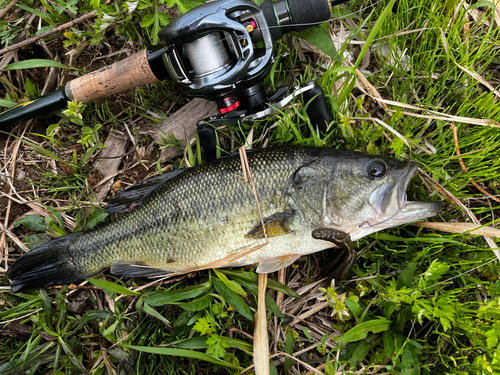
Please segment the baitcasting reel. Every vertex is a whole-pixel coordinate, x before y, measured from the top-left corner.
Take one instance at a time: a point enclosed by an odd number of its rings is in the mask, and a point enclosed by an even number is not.
[[[66,107],[68,101],[75,100],[86,103],[139,86],[170,78],[178,82],[183,92],[188,96],[201,97],[217,102],[221,120],[226,117],[242,121],[254,118],[256,113],[266,112],[268,107],[279,108],[278,104],[285,96],[286,88],[268,97],[261,83],[269,73],[273,62],[274,42],[290,31],[301,31],[326,21],[330,18],[331,6],[340,4],[347,0],[285,0],[275,3],[269,0],[258,6],[249,0],[213,0],[201,5],[175,20],[158,33],[162,45],[142,51],[112,65],[70,81],[65,87],[27,103],[16,106],[0,114],[0,128],[16,121]],[[324,103],[316,100],[314,106],[320,106],[319,111],[328,115],[312,123],[323,129],[332,118]],[[215,118],[199,123],[199,129],[214,122]],[[323,95],[321,88],[315,86],[316,94]],[[311,115],[317,114],[317,108]]]

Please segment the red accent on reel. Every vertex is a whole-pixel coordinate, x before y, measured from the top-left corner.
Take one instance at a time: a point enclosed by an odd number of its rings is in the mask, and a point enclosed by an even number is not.
[[[217,101],[217,104],[219,113],[224,114],[229,112],[237,108],[240,104],[238,100],[233,96],[230,96],[220,101]]]

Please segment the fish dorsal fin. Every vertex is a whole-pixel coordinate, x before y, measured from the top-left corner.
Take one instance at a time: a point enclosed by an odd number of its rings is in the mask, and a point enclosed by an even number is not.
[[[145,264],[136,263],[120,262],[116,262],[111,265],[111,273],[116,276],[135,277],[148,277],[165,275],[173,272],[165,269],[152,267]]]
[[[258,273],[270,273],[289,266],[295,262],[301,255],[299,254],[287,254],[279,257],[267,258],[260,262],[258,267],[256,271]]]
[[[123,213],[131,211],[136,208],[140,207],[150,193],[164,183],[185,171],[183,170],[178,170],[167,173],[147,179],[132,186],[110,198],[110,199],[104,210],[108,213]]]
[[[294,213],[290,212],[280,212],[272,215],[263,219],[266,230],[267,238],[275,237],[291,233],[294,231],[290,228],[290,224],[294,217]],[[255,239],[260,239],[265,237],[261,221],[259,221],[245,236],[246,238]]]

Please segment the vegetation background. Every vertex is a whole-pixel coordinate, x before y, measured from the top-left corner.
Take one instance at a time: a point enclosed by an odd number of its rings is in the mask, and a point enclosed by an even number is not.
[[[342,148],[417,160],[421,168],[409,187],[410,200],[443,200],[446,206],[433,222],[394,228],[356,242],[361,257],[347,282],[326,286],[320,267],[333,255],[325,252],[305,257],[269,281],[268,308],[272,373],[311,374],[500,374],[500,273],[497,262],[500,180],[500,91],[500,4],[489,1],[351,1],[333,9],[331,22],[299,34],[287,35],[277,45],[277,58],[270,76],[264,83],[269,90],[315,78],[324,89],[335,119],[326,134],[319,134],[311,127],[301,98],[269,119],[228,130],[220,142],[237,147],[247,142],[252,148],[297,144]],[[173,280],[118,279],[105,272],[81,286],[56,288],[11,294],[7,277],[0,277],[0,374],[139,374],[252,373],[253,316],[256,306],[257,280],[252,267],[245,269],[206,271]],[[65,113],[50,114],[4,129],[0,137],[0,276],[26,249],[68,232],[89,229],[110,218],[100,208],[113,193],[153,175],[201,162],[193,139],[186,144],[166,133],[156,142],[153,137],[160,124],[189,101],[172,82],[161,82],[83,106],[73,102]],[[73,78],[110,64],[159,41],[156,33],[175,18],[200,4],[192,0],[105,1],[93,0],[0,0],[0,47],[8,47],[95,11],[95,15],[41,40],[11,52],[0,51],[0,105],[6,108],[56,89]],[[110,133],[123,134],[126,141],[113,177],[103,176],[95,164]],[[180,153],[169,160],[162,159],[162,150],[181,145]]]

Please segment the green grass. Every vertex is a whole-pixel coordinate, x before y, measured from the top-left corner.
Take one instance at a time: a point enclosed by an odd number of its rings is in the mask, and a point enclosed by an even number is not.
[[[499,90],[500,34],[489,2],[476,3],[481,17],[474,21],[460,2],[400,1],[389,7],[387,0],[371,6],[356,0],[342,7],[343,18],[334,22],[355,33],[347,39],[369,41],[363,45],[344,43],[339,54],[350,52],[382,99],[393,101],[386,112],[382,104],[367,93],[367,86],[355,87],[352,78],[335,91],[335,81],[352,77],[353,70],[334,58],[329,67],[319,67],[320,60],[307,53],[308,72],[303,72],[304,55],[297,54],[298,41],[288,35],[277,45],[278,57],[264,85],[274,88],[318,77],[336,119],[328,134],[313,135],[302,101],[263,121],[231,127],[220,133],[223,144],[242,145],[253,127],[253,147],[272,147],[290,143],[358,150],[419,161],[420,168],[451,195],[444,196],[423,173],[412,180],[408,193],[409,200],[443,200],[446,204],[435,222],[473,222],[472,214],[483,225],[497,226],[500,204],[490,196],[500,195],[500,109],[498,96],[473,74],[477,74]],[[314,306],[316,299],[288,302],[276,331],[272,319],[280,314],[274,301],[278,291],[269,288],[268,315],[271,347],[290,354],[312,347],[296,357],[325,373],[361,373],[372,365],[376,374],[500,374],[500,271],[495,257],[484,237],[468,234],[454,234],[406,225],[360,239],[355,246],[363,252],[351,275],[358,280],[322,289],[335,309],[326,308],[301,323],[289,326],[291,319]],[[105,288],[36,290],[14,295],[4,288],[0,295],[0,373],[81,374],[127,373],[150,374],[236,373],[252,364],[251,348],[253,331],[251,316],[256,307],[256,280],[253,273],[236,270],[219,275],[209,270],[171,284],[156,284],[129,296],[127,291],[146,284],[148,280],[107,278],[116,284],[97,284]],[[174,101],[186,102],[172,83],[161,83],[87,106],[80,122],[73,116],[60,121],[58,131],[40,136],[27,133],[20,147],[28,161],[48,161],[57,168],[41,175],[36,183],[39,199],[29,190],[20,193],[26,200],[39,200],[51,218],[19,226],[13,231],[26,242],[47,232],[63,234],[64,223],[53,206],[62,205],[80,230],[85,228],[89,202],[93,197],[92,160],[110,129],[124,130],[124,123],[145,123],[156,126],[148,110],[163,116]],[[89,27],[75,26],[70,36],[56,35],[70,49],[89,39],[92,52],[100,42],[112,42],[120,35],[118,51],[129,39],[138,50],[155,41],[155,29],[167,20],[153,11],[164,3],[140,1],[138,9],[128,14],[118,2],[107,5]],[[28,83],[31,72],[43,73],[40,69],[0,75],[1,100],[27,100],[43,88],[43,82]],[[99,7],[96,1],[45,2],[42,27],[57,26],[75,17],[76,8],[81,12]],[[329,254],[319,253],[288,269],[289,282],[295,290],[320,278],[318,264],[328,260]],[[43,3],[20,0],[16,20],[0,20],[0,26],[9,26],[10,33],[0,32],[0,44],[11,45],[23,30],[15,21],[32,13]],[[146,161],[133,154],[126,163],[141,161],[150,173],[166,166],[159,163],[159,149],[173,140],[164,140]],[[278,374],[306,372],[304,365],[273,358]],[[370,47],[386,42],[397,58],[393,64]],[[29,46],[19,52],[19,60],[37,59],[38,47]],[[306,37],[325,50],[325,35],[317,29]],[[99,29],[106,12],[117,24],[108,32]],[[372,119],[380,119],[414,145],[410,148],[392,132]],[[141,147],[149,148],[151,137],[136,132]],[[336,345],[324,335],[335,331],[344,337]],[[87,228],[104,219],[96,210]],[[199,162],[196,145],[189,158],[191,165]],[[84,299],[81,312],[73,307],[78,298]],[[369,61],[366,67],[359,56],[361,49]],[[196,2],[166,2],[193,7]],[[480,119],[489,120],[489,126],[473,124]],[[465,211],[452,199],[456,198],[471,211]],[[26,31],[28,37],[35,33],[34,23]],[[10,255],[15,254],[13,242],[8,242]],[[46,141],[43,147],[33,148],[33,143]],[[37,133],[46,128],[48,124],[38,124]],[[490,195],[484,194],[473,185],[473,181]],[[178,158],[173,168],[186,163]],[[10,285],[4,276],[0,285]],[[295,303],[305,305],[294,311]],[[367,328],[363,335],[356,327]],[[470,119],[460,121],[450,115]],[[293,293],[276,285],[281,292]],[[453,125],[458,137],[454,142]]]

